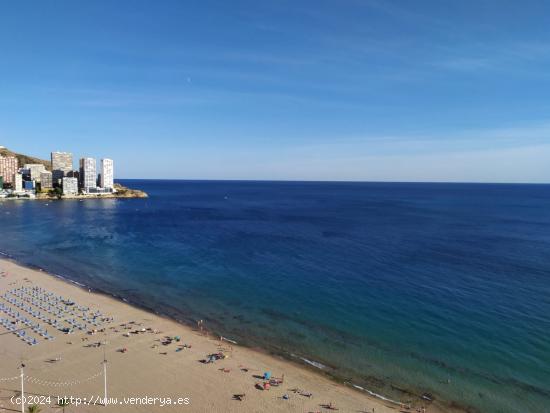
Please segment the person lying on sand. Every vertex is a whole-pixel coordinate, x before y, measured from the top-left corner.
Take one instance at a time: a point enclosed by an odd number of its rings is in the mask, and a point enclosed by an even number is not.
[[[329,410],[335,410],[333,411],[339,410],[339,409],[335,407],[332,403],[332,402],[327,403],[329,404],[322,405],[320,406]]]
[[[233,397],[234,400],[242,401],[244,399],[245,395],[246,394],[234,394]]]

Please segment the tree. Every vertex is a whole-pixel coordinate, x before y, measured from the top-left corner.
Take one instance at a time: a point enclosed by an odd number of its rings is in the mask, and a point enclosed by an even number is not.
[[[41,411],[41,407],[38,405],[35,404],[28,406],[27,411],[29,413],[39,413]]]
[[[65,413],[65,409],[70,403],[68,402],[70,402],[68,398],[62,398],[58,400],[57,405],[61,408],[62,408],[63,413]]]
[[[54,196],[58,198],[59,199],[61,199],[63,193],[62,188],[58,187],[55,188],[50,190],[49,189],[48,195],[54,197]]]

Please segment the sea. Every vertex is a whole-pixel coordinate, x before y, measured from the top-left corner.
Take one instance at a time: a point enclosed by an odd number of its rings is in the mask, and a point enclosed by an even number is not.
[[[189,324],[201,319],[210,330],[244,345],[262,349],[301,363],[357,388],[400,402],[414,401],[427,392],[435,400],[476,412],[550,412],[550,185],[476,184],[127,180],[120,183],[149,193],[148,199],[123,199],[47,201],[0,201],[0,251],[7,256]]]

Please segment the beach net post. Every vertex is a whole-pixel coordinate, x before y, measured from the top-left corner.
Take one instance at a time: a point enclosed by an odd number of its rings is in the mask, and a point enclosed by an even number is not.
[[[107,361],[108,360],[104,359],[103,366],[104,385],[104,406],[107,406]]]
[[[21,413],[24,413],[25,405],[24,386],[24,369],[25,365],[22,363],[20,367],[21,387]]]

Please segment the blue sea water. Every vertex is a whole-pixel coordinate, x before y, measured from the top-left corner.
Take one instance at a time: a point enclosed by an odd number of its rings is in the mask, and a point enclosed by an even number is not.
[[[550,404],[550,185],[255,182],[176,181],[135,181],[122,182],[150,193],[149,199],[66,201],[0,201],[0,250],[20,261],[40,267],[186,321],[204,319],[210,328],[239,342],[323,364],[324,371],[397,400],[408,401],[427,391],[436,398],[485,412],[548,412]]]

